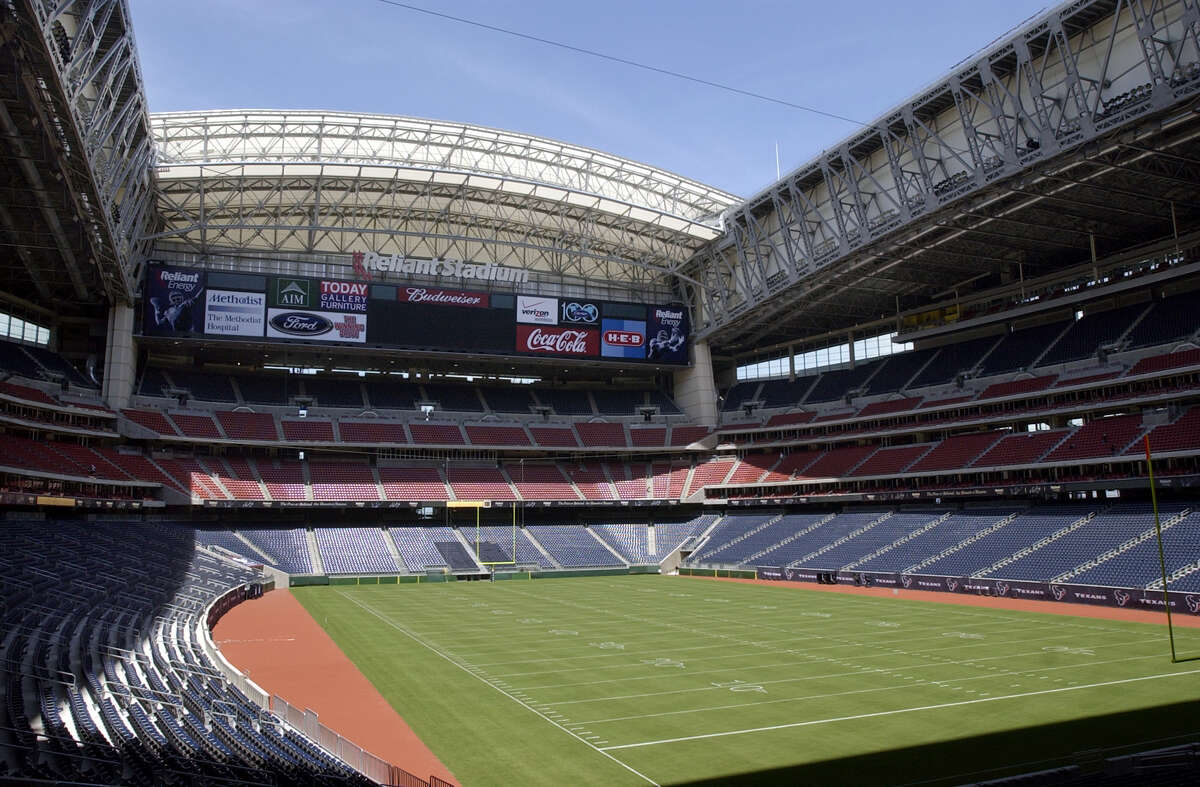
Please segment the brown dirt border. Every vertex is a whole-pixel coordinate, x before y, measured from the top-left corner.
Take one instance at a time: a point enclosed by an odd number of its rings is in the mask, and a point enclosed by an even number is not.
[[[295,707],[311,709],[318,714],[319,721],[363,749],[425,780],[431,774],[447,782],[458,783],[446,766],[430,750],[288,590],[275,590],[256,600],[247,601],[232,608],[217,622],[211,637],[228,660],[270,694],[278,695]]]
[[[873,587],[869,588],[776,580],[731,578],[690,575],[682,578],[735,582],[824,592],[926,601],[946,604],[1044,613],[1101,619],[1150,623],[1166,625],[1166,614],[1155,610],[1129,609],[1096,605],[952,593],[896,588]],[[1172,616],[1172,624],[1179,627],[1200,628],[1200,617],[1178,613]]]

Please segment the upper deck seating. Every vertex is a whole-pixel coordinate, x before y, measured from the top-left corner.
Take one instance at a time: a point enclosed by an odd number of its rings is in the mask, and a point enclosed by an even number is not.
[[[291,397],[299,394],[299,386],[298,377],[276,373],[265,373],[257,375],[241,375],[233,378],[241,394],[242,401],[252,404],[286,405]]]
[[[280,439],[274,416],[269,413],[264,413],[233,411],[220,411],[215,414],[228,438],[238,440],[275,441]]]
[[[937,385],[943,385],[953,382],[959,374],[974,369],[982,358],[1000,341],[1001,337],[993,335],[943,345],[937,348],[937,355],[922,371],[909,382],[908,388],[913,389]]]
[[[531,396],[529,386],[514,385],[482,388],[481,392],[487,404],[489,410],[501,413],[510,413],[526,415],[532,412],[534,402]]]
[[[206,402],[214,402],[235,403],[237,398],[229,377],[225,375],[180,368],[171,368],[169,373],[176,386],[189,391],[193,399]]]
[[[864,395],[870,395],[904,390],[909,382],[930,360],[938,350],[926,349],[901,352],[888,356],[881,361],[882,365],[865,386]]]
[[[570,389],[537,389],[537,396],[543,403],[553,408],[555,413],[566,416],[585,416],[595,414],[587,391]]]
[[[314,399],[316,407],[345,408],[361,410],[365,404],[362,387],[358,379],[338,379],[322,378],[307,376],[302,380],[304,394]]]
[[[1066,332],[1038,362],[1043,366],[1073,361],[1094,356],[1101,346],[1116,341],[1148,307],[1145,302],[1101,311],[1086,310],[1084,316],[1072,323]]]
[[[1132,441],[1143,433],[1142,418],[1141,414],[1132,414],[1096,419],[1088,422],[1067,437],[1052,451],[1044,457],[1043,461],[1054,462],[1120,455]]]
[[[423,386],[427,399],[437,403],[439,409],[450,412],[480,412],[484,411],[484,406],[475,387],[460,385],[425,383]]]
[[[457,499],[481,501],[490,500],[516,500],[517,496],[499,468],[494,467],[449,465],[446,470],[447,480]]]
[[[363,386],[368,398],[369,407],[376,409],[393,409],[412,410],[416,409],[416,400],[423,398],[417,383],[398,376],[389,376],[385,379],[374,379],[366,381]]]
[[[1200,319],[1196,312],[1196,291],[1170,296],[1154,303],[1150,312],[1130,330],[1125,339],[1129,347],[1138,348],[1183,341],[1194,337],[1200,328]]]
[[[448,499],[446,487],[437,469],[429,467],[379,467],[378,472],[387,500],[435,501]]]
[[[343,500],[356,501],[373,501],[381,499],[372,470],[368,465],[357,462],[332,462],[314,461],[309,464],[309,470],[313,499],[329,501]]]
[[[984,358],[980,376],[987,376],[1023,370],[1033,364],[1037,359],[1068,325],[1066,320],[1022,329],[1005,334],[992,351]]]

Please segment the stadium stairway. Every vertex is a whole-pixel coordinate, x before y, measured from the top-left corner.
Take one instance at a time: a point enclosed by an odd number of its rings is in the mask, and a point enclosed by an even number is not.
[[[1061,574],[1050,579],[1050,583],[1063,583],[1130,550],[1147,541],[1157,537],[1158,528],[1150,527],[1116,547],[1105,552]],[[1182,522],[1192,513],[1191,509],[1184,510],[1160,522],[1161,531],[1165,532]]]
[[[304,532],[307,547],[314,574],[324,574],[325,570],[314,530],[310,528],[306,528]],[[397,565],[403,565],[402,562]]]
[[[1066,536],[1091,522],[1097,515],[1099,511],[1091,511],[1086,515],[1074,521],[1066,526],[1033,544],[1026,547],[994,563],[988,568],[975,572],[974,576],[1001,576],[995,572],[1012,563]]]
[[[630,565],[630,562],[611,545],[597,534],[590,526],[583,529],[594,539],[615,557],[619,561],[623,564]]]
[[[870,530],[893,516],[896,511],[886,511],[880,516],[872,520],[866,524],[827,544],[797,560],[792,561],[789,565],[801,564],[816,558]]]
[[[389,553],[400,571],[403,572],[407,571],[406,565],[396,545],[387,528],[382,528],[383,534],[383,540]]]
[[[531,535],[529,530],[525,528],[521,528],[519,536],[524,538],[530,544],[553,566],[560,569],[562,568],[561,564]]]
[[[805,527],[801,528],[790,534],[788,536],[753,554],[741,561],[743,565],[754,565],[753,561],[766,554],[776,549],[808,534],[827,524],[838,515],[834,512]]]
[[[897,547],[926,533],[951,518],[953,511],[948,511],[924,525],[882,546],[870,553],[842,567],[851,570],[860,565],[893,550]]]
[[[921,569],[938,561],[947,556],[957,552],[984,537],[999,530],[1012,522],[1021,515],[1022,511],[1016,511],[1003,518],[991,525],[978,531],[936,554],[928,557],[919,562],[904,569],[903,573],[921,573]]]

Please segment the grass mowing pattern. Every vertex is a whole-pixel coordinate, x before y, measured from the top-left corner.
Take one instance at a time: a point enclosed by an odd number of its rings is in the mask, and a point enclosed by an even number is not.
[[[1164,626],[807,591],[795,586],[766,586],[671,577],[639,576],[481,583],[311,587],[292,592],[463,784],[673,784],[729,778],[895,784],[932,780],[953,784],[990,777],[986,770],[1017,763],[1023,771],[1069,763],[1072,752],[1200,732],[1200,661],[1170,664]],[[1181,654],[1200,652],[1200,630],[1176,631]]]

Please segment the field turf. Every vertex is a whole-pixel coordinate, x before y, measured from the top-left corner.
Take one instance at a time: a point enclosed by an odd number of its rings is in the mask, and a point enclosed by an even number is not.
[[[464,785],[681,784],[711,782],[955,784],[1065,764],[1096,762],[1088,750],[1140,742],[1148,749],[1200,731],[1200,660],[1171,664],[1164,626],[809,591],[793,585],[766,586],[675,577],[632,576],[521,581],[295,588],[299,600]],[[1176,631],[1181,654],[1200,654],[1200,631]]]

